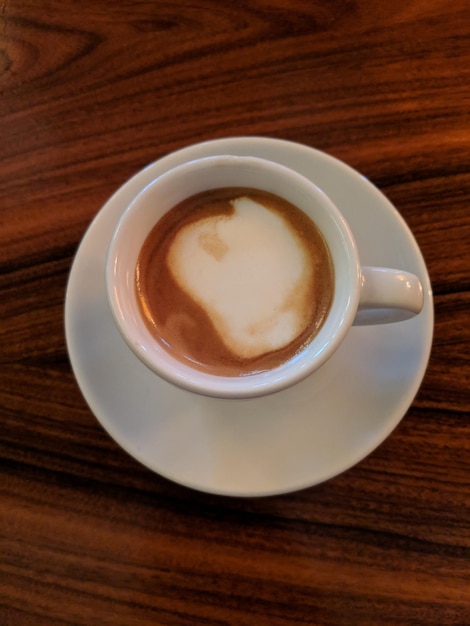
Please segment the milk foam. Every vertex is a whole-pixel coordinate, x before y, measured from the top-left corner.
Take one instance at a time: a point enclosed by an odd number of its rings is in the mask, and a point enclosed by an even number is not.
[[[289,223],[278,213],[247,197],[242,197],[230,202],[235,210],[229,215],[214,215],[186,225],[177,234],[168,252],[167,263],[174,278],[183,290],[206,311],[225,346],[238,358],[252,358],[287,346],[303,332],[309,323],[311,307],[311,282],[314,270],[311,258],[299,237]]]

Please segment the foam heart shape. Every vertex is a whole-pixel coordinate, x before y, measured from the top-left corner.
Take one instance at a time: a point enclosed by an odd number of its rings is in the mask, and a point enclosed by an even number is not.
[[[309,286],[312,280],[313,264],[300,238],[288,222],[278,213],[247,197],[232,200],[233,214],[207,217],[183,227],[175,238],[168,254],[168,263],[173,276],[180,286],[208,315],[225,346],[238,357],[251,358],[285,347],[304,331],[309,322],[311,307]]]

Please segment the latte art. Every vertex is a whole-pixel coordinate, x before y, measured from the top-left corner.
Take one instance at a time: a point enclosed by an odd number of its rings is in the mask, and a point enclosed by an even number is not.
[[[272,368],[293,356],[315,335],[327,315],[332,299],[334,280],[332,266],[325,242],[313,222],[298,209],[280,198],[257,190],[232,188],[213,190],[189,198],[167,213],[153,229],[142,248],[136,271],[136,287],[141,310],[152,333],[159,342],[176,357],[202,370],[221,375],[244,375]]]
[[[238,358],[252,358],[285,347],[304,331],[308,324],[310,307],[308,286],[312,278],[313,268],[299,238],[282,217],[250,198],[242,197],[230,202],[234,210],[231,215],[210,216],[182,228],[176,236],[168,254],[168,264],[173,277],[179,285],[207,314],[225,346]]]

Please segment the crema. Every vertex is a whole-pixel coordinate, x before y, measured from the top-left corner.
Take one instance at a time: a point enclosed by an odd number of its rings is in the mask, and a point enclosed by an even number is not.
[[[188,198],[166,213],[149,234],[140,252],[135,273],[136,291],[141,312],[154,338],[176,358],[202,371],[221,376],[243,376],[271,369],[292,358],[317,334],[328,314],[334,294],[334,272],[328,248],[320,231],[309,217],[286,200],[264,191],[234,187],[208,190]]]

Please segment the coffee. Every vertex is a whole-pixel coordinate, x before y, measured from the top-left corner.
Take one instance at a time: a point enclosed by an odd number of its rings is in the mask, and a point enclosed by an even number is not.
[[[269,370],[294,357],[318,332],[328,314],[333,299],[334,273],[328,248],[321,234],[311,219],[296,207],[278,196],[259,190],[233,187],[209,190],[187,198],[164,215],[149,234],[141,250],[136,267],[136,291],[140,309],[148,327],[155,339],[177,359],[207,373],[226,376],[242,376]]]

